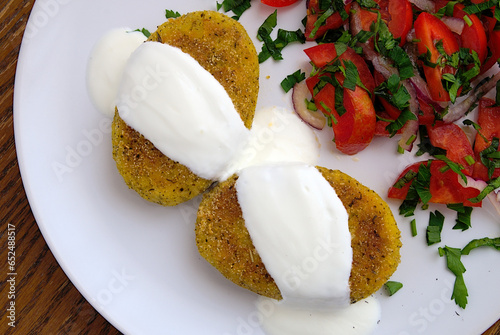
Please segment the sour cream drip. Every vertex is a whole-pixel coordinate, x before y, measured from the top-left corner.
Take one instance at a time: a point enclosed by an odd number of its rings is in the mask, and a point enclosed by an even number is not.
[[[302,162],[311,165],[316,165],[319,158],[319,151],[320,147],[319,142],[314,132],[294,113],[284,108],[278,107],[268,107],[257,110],[253,122],[249,137],[246,145],[238,154],[228,167],[222,179],[230,176],[246,167],[272,163],[297,162]]]
[[[306,334],[323,335],[364,335],[372,333],[380,319],[381,313],[380,305],[377,299],[373,297],[369,297],[345,308],[332,311],[299,309],[290,306],[285,303],[276,304],[272,310],[266,315],[262,326],[268,335],[302,335]],[[267,302],[267,305],[272,304],[272,302]]]
[[[246,142],[250,132],[244,125],[229,96],[221,84],[193,58],[179,49],[159,42],[145,42],[131,56],[125,67],[120,87],[118,92],[117,107],[121,118],[129,125],[153,143],[157,149],[170,158],[186,166],[197,175],[207,179],[217,180],[234,156]]]
[[[276,282],[286,303],[300,308],[313,309],[321,308],[328,309],[349,306],[350,300],[349,279],[351,270],[352,256],[351,240],[347,222],[348,216],[345,208],[332,187],[315,167],[300,163],[290,164],[253,166],[242,170],[236,183],[236,188],[245,223],[254,244],[267,270]]]
[[[125,65],[130,56],[146,39],[145,35],[140,32],[135,32],[128,28],[116,28],[103,35],[93,48],[87,66],[87,89],[92,102],[98,111],[108,116],[112,117],[115,113],[116,99],[120,82]]]

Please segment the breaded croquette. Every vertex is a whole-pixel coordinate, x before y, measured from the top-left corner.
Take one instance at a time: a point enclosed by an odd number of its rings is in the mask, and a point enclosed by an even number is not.
[[[349,230],[351,234],[351,244],[353,251],[353,259],[349,283],[351,301],[355,302],[367,297],[379,289],[390,277],[396,269],[400,261],[400,232],[391,211],[385,202],[373,191],[362,185],[358,181],[339,171],[318,167],[318,169],[334,189],[347,210]],[[201,255],[227,278],[237,284],[258,294],[275,299],[281,299],[281,293],[273,279],[266,270],[246,228],[237,196],[235,185],[238,176],[234,175],[216,186],[204,195],[198,211],[196,226],[196,242]]]
[[[214,76],[225,89],[244,123],[247,128],[251,127],[256,107],[259,85],[259,67],[256,50],[250,38],[241,24],[221,13],[210,11],[191,12],[175,19],[170,19],[159,27],[156,32],[152,33],[148,40],[165,43],[177,47],[197,60],[199,64]],[[204,191],[211,185],[212,181],[199,177],[182,164],[173,161],[162,153],[150,142],[124,122],[117,111],[113,120],[112,133],[113,154],[118,170],[123,177],[127,185],[147,200],[166,206],[173,206],[193,198]]]

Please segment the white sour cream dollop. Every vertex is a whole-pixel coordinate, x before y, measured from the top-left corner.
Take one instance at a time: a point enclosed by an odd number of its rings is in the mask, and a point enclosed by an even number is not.
[[[230,98],[222,85],[192,57],[175,47],[157,42],[147,42],[138,47],[126,64],[118,93],[117,105],[120,116],[127,124],[153,143],[157,149],[170,158],[188,167],[197,175],[207,179],[216,180],[221,176],[229,163],[247,141],[249,130],[245,127]]]
[[[285,302],[302,308],[336,308],[349,306],[350,300],[349,280],[352,261],[351,237],[348,227],[348,216],[345,208],[332,187],[315,167],[301,163],[263,165],[246,168],[239,172],[236,188],[245,223],[254,245],[267,269],[279,288]]]
[[[263,318],[262,326],[268,335],[307,335],[311,334],[318,335],[364,335],[371,334],[375,329],[381,316],[381,311],[380,304],[376,298],[372,297],[368,297],[344,308],[336,310],[304,309],[297,308],[284,303],[276,303],[267,298],[261,298],[261,304],[266,304],[274,307],[269,310]]]
[[[141,33],[128,28],[117,28],[111,30],[102,36],[92,49],[87,66],[87,89],[92,102],[98,111],[105,115],[112,117],[115,113],[116,99],[124,67],[130,56],[146,39],[145,35]]]
[[[302,162],[312,165],[316,165],[319,158],[319,141],[314,132],[294,113],[284,108],[274,106],[260,109],[256,111],[249,137],[245,147],[236,155],[235,159],[231,162],[222,178],[223,179],[249,166],[256,166],[269,163]]]

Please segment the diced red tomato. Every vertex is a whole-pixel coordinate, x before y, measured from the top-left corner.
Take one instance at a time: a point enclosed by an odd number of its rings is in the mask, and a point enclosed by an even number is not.
[[[370,26],[371,28],[372,23],[376,22],[378,18],[378,13],[374,10],[368,10],[361,8],[360,8],[358,12],[359,12],[359,17],[360,21],[361,29],[366,31],[370,31]],[[383,18],[388,19],[388,13],[385,11],[381,11],[382,20]]]
[[[313,47],[305,49],[304,51],[309,58],[316,67],[320,68],[326,65],[331,62],[337,57],[337,53],[336,48],[334,43],[327,43],[323,44],[317,45]]]
[[[391,104],[385,99],[379,96],[378,99],[384,109],[382,114],[378,113],[381,117],[388,119],[395,120],[399,117],[401,111]],[[383,83],[385,79],[381,73],[375,70],[374,69],[373,76],[376,87]],[[385,131],[381,133],[377,132],[379,135],[388,135],[390,134],[386,131]],[[389,123],[385,122],[381,122],[386,125]]]
[[[406,42],[406,38],[408,33],[413,25],[413,12],[411,4],[408,0],[388,0],[388,11],[390,16],[390,20],[388,22],[388,28],[395,38],[401,38],[400,46]]]
[[[476,137],[474,145],[474,150],[476,157],[476,162],[474,167],[473,178],[489,181],[487,169],[480,160],[479,153],[491,145],[491,140],[495,137],[500,138],[500,107],[491,107],[495,104],[495,100],[484,98],[479,101],[478,118],[477,122],[481,127],[480,133],[489,141],[485,141],[479,134]],[[497,168],[493,174],[492,178],[496,178],[500,176],[500,168]]]
[[[299,0],[261,0],[261,3],[271,6],[276,7],[284,7],[292,4],[298,1]]]
[[[379,12],[382,19],[387,24],[389,31],[393,34],[394,38],[401,38],[400,46],[402,46],[406,41],[406,37],[413,25],[413,12],[411,4],[408,0],[375,0],[379,6],[379,9],[371,9],[369,10],[361,8],[355,13],[350,15],[358,15],[359,22],[362,30],[369,31],[372,23],[377,21]]]
[[[401,112],[401,111],[386,100],[384,98],[380,98],[379,100],[382,105],[383,106],[385,111],[388,115],[390,119],[395,120],[400,116]]]
[[[324,74],[320,73],[307,79],[306,83],[310,91],[314,98],[316,105],[323,113],[332,115],[335,121],[332,125],[335,137],[335,142],[337,149],[346,154],[355,154],[367,147],[373,138],[376,126],[376,118],[372,98],[375,86],[374,80],[366,63],[353,49],[347,48],[338,58],[343,62],[349,60],[356,66],[362,83],[371,94],[371,95],[363,88],[356,86],[354,91],[349,89],[344,89],[343,96],[343,102],[346,112],[340,116],[335,108],[335,88],[332,84],[328,83],[318,92],[314,95],[314,88],[320,80],[320,76],[331,76],[331,74]],[[335,44],[328,43],[318,45],[304,50],[315,66],[319,68],[323,67],[337,58],[337,53]],[[344,79],[342,72],[338,72],[333,74],[342,86]]]
[[[390,136],[391,134],[387,131],[386,127],[390,124],[388,121],[377,119],[376,123],[375,136],[391,137]],[[389,119],[390,117],[384,112],[382,112],[376,111],[376,115],[381,117],[385,119]]]
[[[467,14],[463,9],[466,7],[462,4],[458,3],[454,5],[453,17],[463,19],[466,15],[470,21],[470,25],[465,23],[460,37],[461,47],[476,51],[482,64],[487,57],[487,39],[485,30],[482,21],[474,14]],[[438,0],[436,3],[436,10],[437,10],[445,6],[449,2],[446,0]]]
[[[376,119],[375,112],[372,101],[367,91],[357,86],[354,91],[344,88],[343,101],[346,111],[341,117],[335,109],[335,87],[330,84],[326,84],[314,97],[316,105],[323,113],[333,115],[335,121],[332,125],[335,143],[338,150],[346,154],[351,155],[355,154],[366,148],[374,137],[376,125]],[[321,80],[317,76],[308,78],[305,82],[312,93],[316,84]],[[342,85],[343,81],[341,73],[336,73],[336,77]]]
[[[464,187],[459,181],[459,176],[451,169],[446,169],[447,166],[445,162],[438,160],[431,160],[429,161],[415,163],[406,168],[400,175],[397,180],[403,177],[410,170],[417,172],[421,164],[423,164],[427,167],[430,162],[430,171],[431,175],[430,180],[429,190],[432,196],[429,202],[434,203],[447,204],[462,203],[466,206],[473,207],[481,207],[481,202],[477,203],[473,203],[468,200],[477,196],[481,192],[477,189],[472,187]],[[409,188],[412,182],[409,182],[401,188],[391,187],[388,192],[388,197],[402,200],[406,198]],[[446,168],[444,172],[441,171]]]
[[[468,156],[472,159],[474,159],[474,152],[471,144],[465,132],[457,124],[445,124],[442,122],[438,122],[434,125],[428,125],[426,126],[430,141],[433,146],[447,150],[446,157],[452,161],[461,165],[464,167],[463,172],[468,175],[472,175],[473,165],[469,164],[466,158]]]
[[[448,27],[440,20],[431,14],[426,12],[422,12],[415,21],[414,25],[416,36],[419,41],[417,45],[419,54],[425,54],[429,51],[431,55],[430,62],[436,63],[440,55],[435,45],[435,42],[442,41],[444,50],[449,56],[460,49],[454,35]],[[447,91],[445,90],[441,81],[443,73],[455,73],[454,69],[448,66],[442,67],[440,66],[432,67],[424,65],[424,72],[430,91],[432,99],[436,101],[450,101],[450,97]]]
[[[435,120],[435,112],[433,106],[430,105],[418,97],[420,112],[418,116],[419,124],[422,125],[429,125],[434,124]]]
[[[363,84],[371,94],[373,98],[374,96],[375,83],[371,72],[364,59],[351,48],[347,48],[347,50],[339,56],[340,61],[349,60],[353,62],[357,69],[361,80]],[[317,68],[321,68],[334,60],[337,56],[336,48],[334,43],[325,43],[303,50]]]
[[[335,13],[327,18],[325,23],[319,27],[314,36],[311,36],[312,31],[313,32],[315,24],[321,15],[319,5],[319,0],[309,0],[308,5],[307,11],[305,32],[305,36],[307,40],[312,41],[323,36],[328,30],[340,28],[345,22],[341,17],[339,13]],[[345,7],[346,12],[349,13],[350,8],[352,4],[347,4]]]
[[[486,58],[487,54],[487,39],[485,31],[481,21],[475,14],[467,14],[463,9],[465,6],[462,4],[456,4],[454,8],[453,17],[463,18],[467,15],[470,20],[473,23],[470,25],[466,23],[460,36],[463,49],[464,48],[468,48],[468,49],[476,51],[482,64]]]
[[[481,74],[485,72],[495,65],[500,57],[500,31],[493,30],[498,20],[487,16],[483,16],[482,18],[485,28],[486,26],[487,40],[487,46],[491,54],[491,55],[481,67]]]
[[[367,147],[374,137],[376,125],[376,120],[375,111],[372,100],[368,93],[360,87],[356,86],[355,90],[344,89],[344,106],[347,112],[339,118],[339,122],[332,126],[336,137],[335,138],[336,147],[342,152],[350,155],[358,153]],[[337,140],[337,133],[350,134],[347,140]],[[348,135],[341,135],[342,139]]]

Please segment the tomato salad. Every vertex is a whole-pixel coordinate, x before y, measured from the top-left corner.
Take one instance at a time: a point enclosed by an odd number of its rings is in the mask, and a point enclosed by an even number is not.
[[[425,209],[429,203],[443,204],[458,213],[454,229],[469,229],[472,209],[482,206],[483,199],[488,198],[500,215],[500,91],[499,87],[500,71],[493,69],[500,60],[500,0],[306,0],[305,7],[304,30],[290,31],[279,29],[277,38],[273,40],[269,35],[276,25],[277,10],[267,18],[259,29],[258,38],[264,43],[259,56],[260,63],[269,58],[282,60],[281,50],[292,42],[316,41],[317,45],[303,50],[313,66],[308,76],[300,70],[286,77],[281,84],[286,92],[293,89],[292,98],[295,111],[307,123],[317,129],[332,127],[335,147],[344,154],[353,155],[367,148],[375,136],[399,137],[397,149],[401,154],[412,149],[415,142],[418,146],[417,157],[427,152],[432,158],[407,166],[388,191],[388,197],[402,200],[399,213],[410,218],[419,204]],[[447,247],[439,248],[439,254],[446,257],[448,267],[456,276],[452,298],[460,307],[465,308],[468,294],[462,275],[465,269],[459,257],[482,245],[500,250],[500,237],[474,240],[462,249]],[[429,245],[439,242],[444,218],[440,212],[431,212],[426,238]],[[224,11],[234,5],[241,14],[241,8],[250,8],[250,1],[223,0]],[[281,7],[295,4],[297,0],[261,0],[266,6]],[[472,143],[457,121],[461,122],[462,126],[473,127],[477,133]],[[497,88],[496,100],[486,98],[485,94]],[[477,106],[478,111],[474,120],[466,118]],[[412,232],[416,231],[413,219]]]
[[[429,153],[434,158],[414,164],[403,171],[388,193],[389,197],[404,200],[400,212],[405,215],[412,215],[403,208],[416,199],[412,191],[416,188],[418,201],[424,203],[462,204],[467,207],[479,207],[487,195],[500,213],[499,202],[494,191],[500,187],[500,155],[499,151],[500,123],[500,96],[496,102],[483,96],[496,87],[500,74],[490,77],[483,75],[495,66],[500,57],[500,8],[497,1],[469,0],[462,1],[430,0],[315,0],[307,0],[303,37],[295,37],[288,41],[316,41],[317,45],[303,50],[314,68],[308,77],[299,71],[287,77],[286,87],[293,90],[294,108],[303,119],[315,128],[332,127],[336,149],[345,154],[353,155],[367,148],[375,136],[399,137],[398,152],[411,151],[416,140],[420,136],[418,155]],[[463,129],[455,123],[468,114],[479,104],[477,120],[464,119],[463,124],[477,129],[476,139],[472,144]],[[278,59],[273,50],[278,44],[264,38],[263,53],[268,53],[261,61],[271,57]],[[260,0],[265,4],[277,7],[292,5],[296,0]],[[429,178],[412,185],[421,167],[430,171]],[[271,21],[269,17],[263,27]]]

